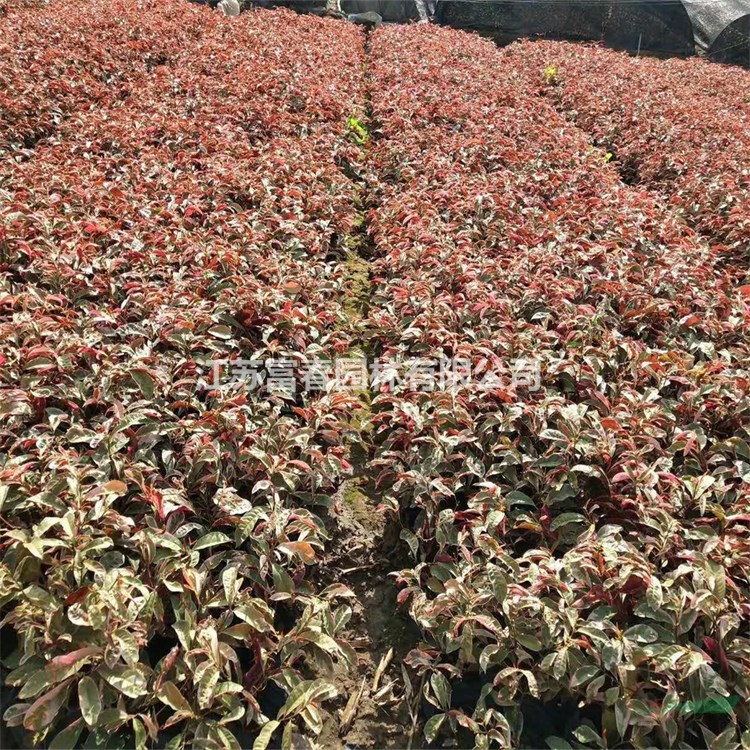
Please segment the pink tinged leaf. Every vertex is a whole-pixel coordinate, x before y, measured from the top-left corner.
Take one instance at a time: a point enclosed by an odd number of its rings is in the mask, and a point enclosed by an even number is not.
[[[61,708],[66,703],[68,689],[72,681],[68,680],[40,697],[30,706],[25,715],[23,724],[26,729],[30,731],[38,731],[49,725],[54,720]]]
[[[68,669],[78,664],[81,664],[101,652],[101,648],[96,646],[89,646],[55,657],[49,661],[45,667],[45,671],[51,680],[60,679],[64,679],[68,674]]]

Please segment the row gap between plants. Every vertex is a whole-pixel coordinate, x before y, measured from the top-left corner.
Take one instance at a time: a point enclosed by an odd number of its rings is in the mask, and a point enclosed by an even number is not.
[[[357,655],[356,664],[338,670],[333,679],[339,693],[338,701],[328,713],[319,741],[326,748],[403,746],[411,721],[401,698],[401,663],[419,637],[411,620],[398,612],[396,583],[390,574],[408,565],[407,549],[401,540],[398,518],[380,509],[376,481],[369,468],[374,448],[370,431],[371,391],[363,390],[357,393],[359,405],[351,415],[350,426],[352,431],[351,476],[343,481],[336,495],[331,547],[322,566],[325,584],[344,583],[354,594],[350,602],[353,612],[346,634]],[[368,367],[379,355],[379,348],[370,335],[368,318],[373,291],[371,258],[375,257],[374,243],[369,231],[368,211],[372,204],[368,175],[368,154],[373,137],[370,80],[368,69],[370,54],[370,32],[366,30],[364,53],[364,105],[361,123],[358,118],[350,121],[350,129],[360,146],[361,158],[355,171],[357,218],[353,230],[341,240],[345,286],[344,309],[356,343],[343,357],[365,357]]]

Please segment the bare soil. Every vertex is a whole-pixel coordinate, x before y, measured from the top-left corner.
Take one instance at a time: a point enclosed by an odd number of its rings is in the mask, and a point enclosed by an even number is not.
[[[343,484],[336,498],[332,547],[321,568],[328,583],[343,582],[355,593],[350,604],[354,612],[346,636],[357,653],[357,663],[350,669],[340,668],[332,678],[339,690],[339,697],[327,715],[325,725],[318,741],[322,748],[402,748],[407,747],[411,721],[403,697],[401,666],[404,657],[416,643],[418,633],[412,622],[398,611],[395,582],[387,573],[398,568],[403,552],[395,523],[389,523],[383,510],[378,509],[371,488],[363,477],[356,476]],[[350,704],[351,720],[346,721],[346,709],[350,699],[356,703]],[[379,665],[387,663],[386,669],[377,676]]]

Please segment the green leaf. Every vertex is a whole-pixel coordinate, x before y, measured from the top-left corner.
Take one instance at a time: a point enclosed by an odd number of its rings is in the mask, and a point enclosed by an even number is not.
[[[254,742],[252,750],[266,750],[275,731],[280,726],[280,722],[276,720],[273,720],[266,723],[262,728],[258,736]]]
[[[290,595],[294,593],[295,587],[292,579],[280,564],[273,563],[272,568],[273,583],[276,597],[282,593]]]
[[[104,667],[99,668],[99,674],[113,687],[128,697],[133,698],[137,698],[143,696],[147,691],[147,679],[143,673],[137,668],[128,668],[119,666],[111,669]]]
[[[214,690],[214,697],[219,697],[223,695],[236,694],[241,693],[244,689],[241,684],[227,681],[219,683],[218,687]]]
[[[598,747],[603,747],[603,743],[600,736],[590,727],[586,725],[582,725],[573,731],[573,735],[581,742],[584,744],[594,744]]]
[[[506,578],[502,572],[497,566],[490,564],[487,569],[487,573],[491,583],[494,597],[498,603],[502,603],[506,599],[508,587]]]
[[[78,682],[78,693],[80,706],[82,715],[87,725],[91,727],[95,726],[102,708],[100,693],[97,683],[90,676],[85,676]]]
[[[324,633],[315,631],[305,631],[299,634],[299,639],[313,643],[326,652],[333,655],[340,653],[341,649],[338,643],[330,636]]]
[[[556,442],[560,442],[567,443],[568,439],[566,435],[558,430],[550,428],[543,430],[539,433],[539,438]]]
[[[542,647],[541,641],[533,635],[521,633],[521,634],[516,635],[516,640],[525,648],[532,651],[539,651]]]
[[[259,605],[250,602],[236,606],[233,611],[236,616],[248,624],[258,632],[263,632],[269,629],[272,625],[263,609]]]
[[[424,734],[426,741],[430,744],[434,742],[438,735],[440,729],[446,718],[446,714],[436,714],[426,721],[424,728]]]
[[[600,673],[599,667],[595,665],[587,665],[577,669],[573,675],[571,682],[571,687],[576,687],[584,684]]]
[[[44,689],[53,685],[55,681],[50,679],[49,675],[45,669],[39,669],[31,674],[24,684],[17,696],[22,700],[33,697],[41,693]]]
[[[60,732],[53,738],[48,747],[48,750],[69,750],[76,747],[78,739],[83,729],[84,724],[78,719]]]
[[[410,530],[405,528],[400,531],[400,539],[406,542],[413,556],[417,558],[419,546],[419,541],[416,535]]]
[[[213,697],[214,691],[220,677],[220,672],[219,668],[212,664],[203,672],[198,687],[198,704],[201,709],[206,709],[211,703]]]
[[[20,703],[9,706],[2,715],[3,720],[8,727],[22,725],[24,715],[30,706],[30,703]]]
[[[195,543],[192,550],[200,550],[223,544],[231,543],[232,540],[225,534],[221,532],[211,532],[204,536]]]
[[[492,662],[492,658],[501,650],[498,644],[488,644],[482,651],[479,658],[480,669],[486,673],[489,667]]]
[[[168,742],[164,750],[181,750],[185,745],[185,729],[177,735]]]
[[[61,708],[66,703],[70,681],[67,681],[41,696],[29,707],[24,716],[23,724],[26,729],[34,732],[39,731],[50,724],[56,717]]]
[[[624,699],[618,699],[614,706],[615,712],[615,717],[617,730],[621,738],[625,739],[631,715],[630,709],[629,709]]]
[[[131,376],[139,388],[146,399],[152,399],[154,394],[154,379],[145,369],[135,369],[130,371]]]
[[[232,329],[225,325],[215,325],[209,329],[209,333],[213,336],[222,340],[229,340],[232,336]]]
[[[119,647],[122,658],[129,666],[133,667],[139,663],[139,650],[134,633],[122,628],[115,631],[112,635],[114,640]]]
[[[282,735],[281,750],[292,750],[293,737],[294,731],[294,722],[288,722],[285,726]]]
[[[277,716],[281,719],[287,718],[301,713],[307,706],[317,701],[329,698],[334,698],[337,694],[337,690],[331,683],[323,679],[317,679],[317,680],[305,681],[300,682],[290,693],[286,702]]]
[[[658,638],[658,634],[656,630],[649,626],[641,624],[627,629],[624,633],[624,637],[629,640],[639,643],[654,643]]]
[[[430,684],[437,700],[441,708],[446,711],[450,710],[451,696],[451,688],[449,682],[441,672],[434,672],[430,679]]]
[[[684,702],[681,707],[681,714],[692,714],[701,715],[705,714],[724,715],[730,715],[734,712],[734,708],[739,701],[739,696],[733,695],[727,698],[718,695],[699,700],[689,700]]]
[[[133,717],[132,721],[135,743],[135,750],[146,750],[147,744],[147,734],[143,723],[138,717]]]
[[[735,726],[730,726],[709,742],[709,750],[737,750],[738,745],[737,738],[737,731]]]
[[[576,513],[562,513],[553,520],[550,525],[550,530],[555,531],[565,526],[572,524],[586,523],[586,519],[582,514]]]
[[[242,747],[233,733],[225,727],[219,726],[215,729],[220,739],[222,747],[226,748],[226,750],[242,750]]]
[[[228,567],[221,574],[222,583],[228,607],[232,605],[235,599],[236,593],[236,585],[238,578],[238,569],[235,565]]]
[[[157,696],[161,701],[172,708],[176,711],[180,711],[193,714],[192,708],[187,700],[174,683],[170,681],[167,681],[162,684]]]
[[[649,586],[646,593],[646,599],[649,605],[655,610],[659,609],[663,603],[663,590],[659,579],[654,576],[651,576]]]

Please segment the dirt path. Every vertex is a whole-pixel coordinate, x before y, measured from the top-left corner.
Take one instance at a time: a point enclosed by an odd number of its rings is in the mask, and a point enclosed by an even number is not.
[[[405,747],[411,722],[404,699],[401,662],[416,641],[416,634],[410,621],[398,612],[396,599],[397,591],[389,572],[399,569],[402,553],[396,528],[377,507],[372,487],[363,476],[356,476],[344,483],[336,498],[336,522],[332,547],[324,563],[325,575],[328,581],[345,583],[354,594],[350,602],[353,613],[345,636],[356,653],[357,661],[349,670],[342,668],[332,678],[339,691],[338,702],[328,716],[318,744],[324,748],[366,748]]]
[[[332,542],[320,568],[321,586],[342,582],[352,590],[352,616],[344,637],[356,651],[356,664],[338,669],[332,678],[339,691],[338,701],[328,715],[318,743],[321,748],[398,748],[407,746],[411,722],[405,701],[401,665],[406,654],[415,645],[418,635],[411,620],[398,612],[396,584],[390,573],[408,565],[403,544],[400,540],[398,520],[379,507],[378,494],[367,468],[372,451],[369,436],[370,394],[364,391],[359,393],[360,407],[352,414],[351,425],[355,442],[352,451],[352,477],[344,482],[335,496],[330,530]],[[352,325],[360,327],[362,347],[347,356],[371,356],[364,328],[370,293],[370,282],[366,228],[364,221],[354,236],[347,238],[346,274],[350,279],[348,309]]]
[[[400,541],[398,519],[379,506],[378,494],[367,468],[373,449],[369,435],[370,393],[363,391],[358,394],[361,406],[352,414],[351,423],[355,444],[352,451],[352,476],[343,483],[336,495],[332,511],[331,544],[320,568],[321,584],[343,583],[352,590],[352,616],[344,636],[356,652],[356,664],[338,668],[332,679],[340,695],[326,713],[323,731],[317,741],[318,746],[327,750],[362,748],[405,748],[412,725],[407,703],[401,666],[405,656],[416,644],[419,634],[411,618],[398,612],[396,584],[390,573],[409,566],[405,545]],[[341,241],[347,284],[345,308],[360,345],[346,356],[364,356],[369,363],[378,354],[371,349],[367,329],[367,315],[372,291],[370,260],[373,250],[368,232],[365,208],[368,204],[368,185],[363,167],[359,179],[360,222],[354,231]],[[370,117],[368,100],[362,120],[352,126],[358,131],[362,153],[362,166],[366,167],[370,136],[368,128]],[[365,56],[365,78],[367,74],[368,50]]]

